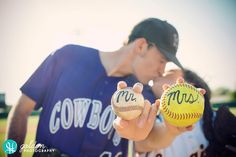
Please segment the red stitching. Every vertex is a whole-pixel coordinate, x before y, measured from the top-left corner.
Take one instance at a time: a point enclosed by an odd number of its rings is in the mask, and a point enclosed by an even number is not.
[[[191,114],[191,118],[194,118],[194,114]]]
[[[168,109],[167,115],[170,116],[170,111]]]
[[[174,113],[174,116],[172,118],[176,119],[176,113]]]
[[[179,119],[179,114],[175,114],[177,115],[177,118],[175,119]]]
[[[202,116],[202,114],[200,113],[177,113],[170,111],[168,107],[166,105],[166,96],[169,91],[174,88],[179,86],[182,87],[187,87],[191,89],[192,90],[193,90],[199,94],[201,94],[195,87],[189,84],[183,83],[185,84],[177,84],[170,87],[165,93],[162,98],[162,108],[163,110],[168,116],[177,120],[192,119],[198,118]]]

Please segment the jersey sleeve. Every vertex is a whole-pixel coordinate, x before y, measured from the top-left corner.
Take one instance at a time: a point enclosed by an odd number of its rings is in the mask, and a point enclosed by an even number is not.
[[[31,76],[20,89],[22,93],[23,93],[29,97],[36,102],[36,106],[35,109],[39,109],[41,107],[43,100],[43,99],[47,92],[47,90],[49,87],[49,85],[53,78],[55,69],[55,58],[53,54],[51,54],[46,58]]]

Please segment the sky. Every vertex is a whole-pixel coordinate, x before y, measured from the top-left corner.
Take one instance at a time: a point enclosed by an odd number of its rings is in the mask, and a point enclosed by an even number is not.
[[[166,20],[177,28],[180,38],[177,56],[184,66],[196,72],[205,79],[213,90],[219,87],[225,87],[232,90],[236,88],[236,81],[235,77],[236,67],[236,1],[232,0],[175,0],[121,0],[117,1],[113,0],[87,0],[85,1],[79,0],[0,0],[0,66],[1,70],[0,83],[0,93],[6,93],[6,103],[12,105],[16,103],[21,93],[19,89],[46,57],[57,49],[67,44],[77,44],[94,47],[102,51],[111,51],[119,49],[127,38],[134,25],[145,18],[154,17]],[[170,64],[166,69],[175,67]]]

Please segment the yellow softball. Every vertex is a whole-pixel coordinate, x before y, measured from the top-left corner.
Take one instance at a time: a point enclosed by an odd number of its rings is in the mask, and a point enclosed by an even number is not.
[[[162,94],[161,101],[160,110],[165,120],[167,121],[174,126],[183,127],[191,125],[195,123],[202,117],[204,110],[204,98],[202,94],[193,86],[187,83],[182,83],[180,84],[178,83],[171,86]]]

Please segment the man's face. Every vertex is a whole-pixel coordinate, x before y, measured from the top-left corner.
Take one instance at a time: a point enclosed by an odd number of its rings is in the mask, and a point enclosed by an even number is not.
[[[152,46],[150,47],[148,49],[148,47],[143,50],[142,54],[139,55],[133,64],[133,68],[134,74],[138,79],[141,83],[146,84],[151,80],[153,80],[157,77],[161,77],[164,72],[167,61],[166,59],[157,48],[158,47]]]
[[[176,70],[171,70],[164,73],[163,76],[164,77],[159,77],[154,80],[153,83],[152,90],[158,98],[160,98],[163,92],[162,86],[165,84],[167,84],[171,85],[176,83],[177,78],[182,77],[183,77],[183,75],[182,70],[178,69],[174,69]]]

